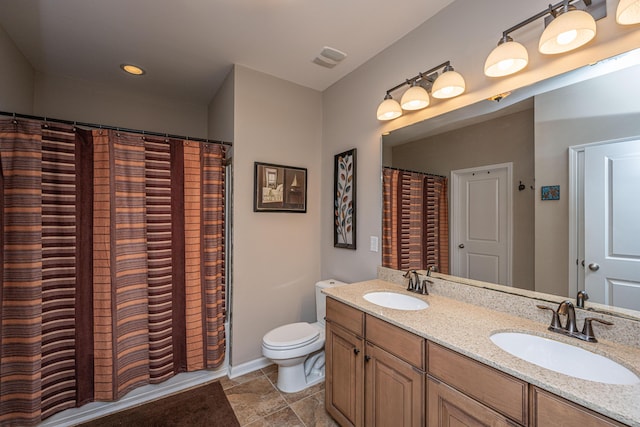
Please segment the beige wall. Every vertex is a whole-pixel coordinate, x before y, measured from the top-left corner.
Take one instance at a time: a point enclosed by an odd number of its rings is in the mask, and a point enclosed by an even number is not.
[[[233,245],[232,332],[231,365],[237,365],[261,357],[261,344],[263,335],[272,328],[296,321],[315,321],[315,282],[320,279],[320,199],[322,126],[322,93],[239,66],[235,66],[234,168]],[[307,168],[307,213],[253,212],[254,161]]]
[[[207,138],[207,107],[178,99],[124,89],[118,86],[109,86],[57,76],[36,73],[34,105],[33,113],[39,116],[142,130],[201,138]]]
[[[328,206],[322,212],[322,277],[339,277],[348,281],[368,279],[376,276],[376,266],[380,264],[380,253],[369,252],[368,236],[380,236],[381,223],[380,174],[380,136],[382,132],[392,130],[492,96],[519,87],[559,74],[578,67],[640,46],[640,32],[637,27],[620,27],[615,22],[616,1],[608,1],[608,17],[598,22],[598,38],[589,45],[568,55],[545,57],[537,53],[537,39],[542,31],[542,23],[531,24],[513,35],[529,49],[530,65],[522,72],[505,79],[490,79],[483,75],[482,68],[487,55],[494,48],[503,30],[546,8],[549,3],[543,0],[520,2],[506,0],[457,0],[434,17],[328,89],[323,93],[324,129],[322,152],[322,206]],[[438,64],[450,59],[455,69],[463,74],[467,83],[467,93],[452,100],[436,101],[428,108],[384,124],[376,120],[375,111],[386,90],[407,78]],[[358,184],[357,191],[358,249],[354,251],[333,248],[331,203],[332,199],[332,155],[351,148],[358,148]]]
[[[18,49],[0,25],[0,111],[33,115],[33,96],[35,72],[30,64]]]
[[[541,292],[567,295],[569,269],[575,267],[575,260],[569,260],[569,197],[568,147],[578,145],[640,135],[640,86],[638,82],[640,66],[616,72],[616,73],[540,95],[535,98],[535,169],[537,196],[535,201],[536,239],[535,257],[536,271],[536,290]],[[541,201],[539,187],[547,185],[560,185],[560,201]]]
[[[234,139],[234,114],[235,74],[233,68],[228,74],[219,90],[209,104],[208,111],[208,134],[207,138],[220,141],[232,142]]]
[[[534,167],[534,138],[533,134],[534,120],[533,108],[501,117],[398,146],[393,149],[393,166],[406,169],[431,173],[445,176],[450,180],[452,170],[456,170],[509,162],[513,162],[513,276],[513,285],[520,288],[534,290],[534,265],[533,261],[534,243],[534,193],[529,187],[533,185]],[[519,181],[528,184],[523,192],[518,190]]]

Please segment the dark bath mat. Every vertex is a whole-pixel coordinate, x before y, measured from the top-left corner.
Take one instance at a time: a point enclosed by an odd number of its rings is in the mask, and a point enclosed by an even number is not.
[[[219,381],[217,381],[199,387],[136,407],[103,417],[80,425],[80,427],[113,427],[117,426],[128,427],[193,427],[197,426],[208,427],[239,427],[240,425],[227,398]]]

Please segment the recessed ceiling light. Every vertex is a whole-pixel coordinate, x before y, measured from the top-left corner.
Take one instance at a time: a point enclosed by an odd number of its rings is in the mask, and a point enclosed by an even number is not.
[[[147,73],[143,69],[137,66],[130,64],[121,64],[120,67],[122,70],[130,74],[138,76]]]

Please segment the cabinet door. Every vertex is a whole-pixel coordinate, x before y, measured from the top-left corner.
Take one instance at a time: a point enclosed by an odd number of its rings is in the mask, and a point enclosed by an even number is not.
[[[367,342],[366,347],[365,378],[365,422],[367,426],[413,427],[424,426],[424,395],[425,373],[400,359]]]
[[[462,393],[435,379],[428,375],[427,384],[427,423],[428,427],[460,427],[464,426],[471,427],[490,426],[494,427],[511,426],[518,425],[512,421]]]
[[[326,322],[326,336],[325,353],[326,357],[325,368],[326,372],[325,383],[325,406],[328,413],[342,426],[364,426],[363,414],[364,406],[363,398],[364,394],[364,341],[356,335],[344,329],[332,322]]]
[[[532,387],[532,427],[539,426],[560,425],[564,427],[603,427],[624,426],[622,424],[602,416],[553,394],[541,390],[536,387]]]

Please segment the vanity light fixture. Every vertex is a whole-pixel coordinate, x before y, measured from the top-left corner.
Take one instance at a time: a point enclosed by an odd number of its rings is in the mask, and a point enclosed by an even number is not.
[[[432,96],[435,98],[444,99],[456,97],[464,92],[466,88],[466,84],[462,75],[455,71],[451,65],[447,64],[444,68],[442,74],[434,81],[432,89]]]
[[[586,44],[595,37],[596,31],[595,21],[606,16],[606,0],[564,0],[554,5],[550,4],[548,8],[512,27],[504,31],[498,45],[489,55],[485,63],[484,70],[485,75],[489,77],[501,77],[513,74],[526,67],[529,59],[527,49],[521,44],[515,41],[509,34],[541,18],[545,18],[545,28],[539,40],[539,51],[544,54],[556,54],[568,52]]]
[[[539,52],[545,54],[555,54],[564,53],[578,48],[584,45],[593,39],[596,34],[596,22],[592,15],[582,10],[577,9],[566,0],[558,11],[550,11],[553,18],[548,24],[540,38],[539,45]]]
[[[429,95],[426,89],[419,85],[415,80],[407,90],[406,90],[401,99],[401,105],[402,109],[407,110],[418,110],[424,108],[428,106],[430,102]]]
[[[145,70],[137,66],[130,64],[121,64],[120,67],[122,70],[129,74],[136,76],[144,75],[146,73]]]
[[[524,68],[528,63],[528,53],[525,47],[521,44],[515,41],[505,32],[497,47],[490,53],[486,60],[484,68],[485,75],[492,77],[501,77],[516,73]]]
[[[616,15],[616,20],[618,24],[623,25],[631,25],[640,23],[640,0],[620,0],[617,8]]]
[[[397,101],[393,99],[389,92],[387,92],[382,103],[379,106],[377,110],[377,118],[382,121],[391,120],[401,116],[402,114],[402,109],[400,105]]]
[[[386,91],[384,99],[377,109],[377,116],[378,120],[392,120],[402,115],[403,110],[418,110],[426,107],[430,104],[429,93],[430,89],[434,98],[449,98],[457,96],[464,92],[465,88],[465,83],[464,79],[458,72],[454,71],[449,60],[427,71],[419,74],[401,83]],[[405,86],[410,86],[403,95],[400,103],[393,99],[391,93]],[[440,76],[437,70],[442,70]]]

